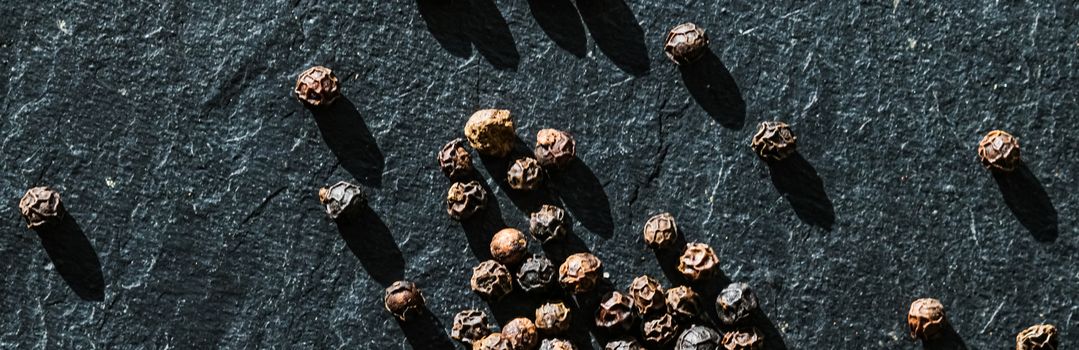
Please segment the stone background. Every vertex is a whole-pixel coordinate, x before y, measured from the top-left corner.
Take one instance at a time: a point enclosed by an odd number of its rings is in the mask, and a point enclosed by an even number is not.
[[[0,207],[0,348],[445,348],[452,315],[465,307],[487,308],[499,321],[528,313],[536,301],[516,296],[490,307],[467,289],[471,268],[487,255],[484,236],[502,224],[525,229],[527,211],[543,200],[563,203],[575,219],[575,240],[546,249],[553,258],[587,248],[604,260],[611,284],[622,290],[636,274],[664,275],[664,262],[644,246],[639,231],[651,213],[673,211],[689,241],[709,242],[721,257],[724,278],[752,283],[762,300],[761,326],[770,337],[769,348],[912,349],[921,346],[906,339],[905,313],[912,299],[930,295],[944,301],[957,334],[970,348],[1009,349],[1018,330],[1041,321],[1058,325],[1065,348],[1079,345],[1079,229],[1076,222],[1079,128],[1079,4],[1072,1],[757,1],[635,0],[203,1],[2,1],[0,16],[0,191],[7,204]],[[447,218],[442,200],[449,183],[437,169],[433,155],[447,141],[459,135],[470,112],[491,106],[513,110],[521,139],[531,145],[539,128],[556,127],[575,134],[582,162],[553,179],[543,197],[512,193],[484,171],[499,206],[477,222],[460,224]],[[42,237],[25,228],[15,205],[28,186],[58,188],[75,222],[55,237]],[[339,228],[325,218],[316,199],[317,188],[343,179],[367,186],[373,205],[361,225]],[[289,94],[296,75],[315,63],[331,67],[341,79],[347,100],[323,115],[312,115]],[[758,160],[746,146],[757,122],[787,120],[799,136],[801,158],[773,169]],[[976,162],[975,145],[984,133],[999,127],[1020,138],[1027,168],[1016,176],[995,178]],[[687,20],[708,28],[713,56],[680,71],[661,52],[666,29]],[[383,286],[403,276],[423,286],[432,317],[401,325],[381,308]],[[497,159],[476,163],[498,169]]]

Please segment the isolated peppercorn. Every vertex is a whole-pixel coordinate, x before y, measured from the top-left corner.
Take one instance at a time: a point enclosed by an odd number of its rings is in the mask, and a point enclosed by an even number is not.
[[[518,350],[531,350],[537,348],[539,344],[539,337],[535,326],[532,321],[526,318],[515,318],[505,324],[502,328],[502,336],[508,343],[511,349]]]
[[[568,330],[571,324],[570,309],[561,302],[548,302],[537,308],[535,312],[535,325],[539,332],[545,335],[551,335],[563,333]]]
[[[517,281],[522,290],[526,292],[543,292],[549,290],[556,282],[557,276],[557,272],[551,261],[547,258],[541,255],[534,255],[526,260],[521,266],[517,274]]]
[[[437,158],[441,170],[445,176],[454,181],[459,181],[468,179],[474,172],[474,168],[471,155],[465,147],[465,141],[460,138],[448,142],[438,153]]]
[[[595,320],[597,327],[612,333],[623,333],[629,331],[633,326],[636,319],[633,310],[633,302],[628,296],[616,291],[608,294],[600,304],[595,316]]]
[[[33,229],[54,225],[62,221],[66,213],[59,193],[48,187],[43,186],[30,188],[21,199],[19,203],[19,207],[20,213],[27,223],[27,227]]]
[[[405,281],[397,281],[390,285],[385,291],[384,305],[386,310],[402,321],[407,321],[408,316],[415,314],[421,311],[424,306],[425,302],[421,292],[413,282]]]
[[[497,109],[484,109],[474,113],[466,123],[464,132],[471,146],[481,154],[496,157],[503,157],[511,151],[514,143],[517,139],[510,111]]]
[[[578,253],[570,256],[564,261],[559,270],[561,284],[575,294],[585,293],[592,290],[595,286],[598,280],[602,267],[601,261],[596,257],[589,253]]]
[[[461,311],[454,316],[451,332],[451,337],[456,340],[470,345],[492,333],[487,319],[487,315],[482,311],[471,309]]]
[[[659,281],[647,275],[642,275],[634,279],[631,283],[629,289],[629,294],[633,301],[638,313],[642,315],[661,314],[666,312],[666,308],[664,290],[660,284]]]
[[[747,319],[758,307],[758,298],[747,283],[732,283],[721,291],[716,300],[716,307],[719,320],[725,325],[732,326]]]
[[[672,28],[668,34],[665,45],[664,50],[667,56],[676,64],[681,65],[690,63],[698,59],[706,52],[708,45],[708,37],[703,29],[692,23],[683,23]]]
[[[466,182],[456,182],[452,184],[447,194],[447,212],[451,218],[458,221],[467,219],[486,207],[487,193],[485,189],[476,181]]]
[[[604,350],[646,350],[635,338],[628,336],[615,339],[609,342],[605,345]]]
[[[1014,171],[1021,162],[1020,153],[1020,149],[1018,141],[1013,135],[1001,130],[992,130],[979,143],[978,153],[981,163],[988,169],[993,171],[1008,172]]]
[[[523,157],[515,160],[514,164],[508,168],[506,180],[512,189],[523,191],[537,189],[540,185],[542,180],[542,169],[536,159],[531,157]]]
[[[665,296],[668,312],[678,320],[682,322],[694,320],[698,317],[700,310],[700,303],[696,292],[686,286],[679,286],[667,290]]]
[[[470,281],[471,289],[476,293],[487,300],[494,301],[500,299],[512,291],[512,276],[505,266],[493,260],[487,260],[473,268],[473,274]]]
[[[340,95],[340,89],[337,77],[333,73],[330,69],[322,66],[314,66],[304,71],[298,76],[294,90],[295,96],[302,102],[309,106],[316,107],[331,105]]]
[[[677,240],[678,234],[676,222],[673,216],[669,213],[664,212],[653,216],[647,221],[644,227],[643,234],[646,245],[654,249],[665,249],[671,247]]]
[[[501,333],[496,332],[488,335],[480,340],[473,343],[472,349],[475,350],[517,350],[512,348],[511,348],[507,339],[503,337]]]
[[[531,214],[530,221],[530,233],[538,240],[542,243],[546,243],[560,239],[568,234],[568,223],[566,220],[566,215],[564,210],[556,206],[544,204],[538,211]]]
[[[1018,334],[1016,338],[1016,350],[1057,350],[1059,344],[1058,333],[1056,327],[1050,324],[1038,324],[1025,329]]]
[[[676,338],[679,334],[680,328],[678,324],[670,314],[663,314],[662,316],[652,319],[646,321],[643,326],[643,337],[646,342],[653,345],[660,346],[666,345]]]
[[[796,151],[797,143],[797,138],[786,123],[774,121],[766,121],[759,123],[757,131],[751,140],[751,147],[758,156],[767,161],[777,161],[785,159]]]
[[[939,300],[931,298],[923,298],[914,301],[911,305],[908,315],[908,324],[910,331],[910,336],[915,339],[927,340],[935,338],[940,335],[947,323],[944,307]]]
[[[677,340],[675,350],[716,350],[720,349],[722,342],[722,337],[718,332],[711,328],[701,325],[694,325],[681,333]]]
[[[688,243],[680,259],[678,269],[689,281],[699,281],[712,276],[718,270],[719,259],[716,255],[711,247],[703,243]]]
[[[367,204],[367,196],[361,187],[347,182],[341,181],[327,188],[321,188],[319,191],[319,200],[324,205],[327,215],[334,220],[346,220],[354,218],[360,211],[363,206]]]
[[[540,165],[546,168],[557,169],[563,168],[571,162],[575,157],[575,141],[572,136],[565,132],[554,129],[541,129],[537,134],[537,140],[534,154]]]
[[[722,339],[722,343],[725,350],[758,350],[763,349],[764,344],[764,340],[758,329],[754,327],[749,327],[747,328],[742,328],[727,332]]]
[[[506,228],[497,232],[493,237],[490,243],[490,252],[493,258],[504,265],[515,265],[524,259],[528,253],[528,242],[526,237],[519,230],[512,228]]]
[[[570,342],[566,340],[560,339],[545,339],[541,345],[540,350],[576,350],[576,347]]]

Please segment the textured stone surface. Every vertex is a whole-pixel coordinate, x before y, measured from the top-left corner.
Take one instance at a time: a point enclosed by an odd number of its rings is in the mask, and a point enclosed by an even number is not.
[[[957,334],[972,348],[1006,348],[1026,325],[1045,322],[1059,326],[1062,346],[1079,345],[1079,229],[1076,225],[1079,128],[1079,5],[1071,1],[821,2],[578,1],[452,1],[72,1],[34,2],[3,0],[0,25],[0,191],[7,200],[0,208],[0,270],[0,348],[382,348],[451,346],[447,334],[454,314],[465,308],[487,309],[497,324],[532,312],[539,302],[487,305],[467,287],[471,267],[488,257],[486,242],[466,239],[466,232],[492,235],[497,225],[463,225],[446,217],[443,200],[448,186],[433,157],[444,143],[459,136],[468,115],[480,108],[512,109],[522,144],[533,145],[536,131],[550,126],[573,134],[579,159],[548,185],[574,221],[575,246],[551,254],[556,263],[573,251],[588,248],[604,261],[612,285],[623,290],[636,275],[668,276],[639,236],[645,220],[659,211],[671,211],[688,239],[715,247],[726,278],[753,284],[768,324],[757,324],[769,342],[780,338],[789,348],[920,348],[906,338],[905,314],[911,300],[927,296],[942,299]],[[62,245],[26,230],[15,204],[28,187],[47,184],[63,193],[65,206],[77,224]],[[341,180],[366,185],[372,203],[362,226],[338,226],[326,219],[316,198],[317,188]],[[993,128],[1007,130],[1022,141],[1027,176],[995,179],[975,159],[978,139]],[[798,132],[802,162],[768,167],[747,146],[757,121],[786,120]],[[343,97],[329,110],[312,114],[290,95],[296,75],[315,63],[331,67],[341,80]],[[667,29],[688,20],[708,29],[712,52],[692,67],[674,67],[661,51]],[[380,305],[383,287],[402,277],[416,282],[427,297],[429,313],[408,323],[398,323]],[[476,156],[478,170],[493,191],[490,219],[526,229],[529,200],[508,192]],[[77,285],[96,272],[105,282],[100,294]]]

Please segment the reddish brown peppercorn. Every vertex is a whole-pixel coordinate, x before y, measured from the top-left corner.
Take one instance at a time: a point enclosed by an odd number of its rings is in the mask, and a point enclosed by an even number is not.
[[[687,245],[685,250],[680,258],[678,269],[686,278],[692,281],[698,281],[712,276],[718,268],[719,260],[711,247],[706,244],[700,243],[691,243]]]
[[[681,333],[677,340],[675,350],[716,350],[720,349],[722,338],[720,334],[713,329],[702,325],[694,325]]]
[[[567,165],[575,158],[575,142],[572,136],[565,132],[554,129],[542,129],[537,134],[537,140],[534,154],[540,165],[547,168],[556,169],[564,168]]]
[[[460,181],[468,178],[474,173],[474,168],[471,155],[465,147],[465,140],[458,138],[447,143],[439,152],[437,158],[441,170],[445,176],[454,181]]]
[[[564,261],[559,270],[561,284],[572,292],[576,294],[586,293],[594,288],[599,278],[602,267],[601,261],[596,257],[589,253],[578,253],[570,256]]]
[[[467,219],[486,207],[487,191],[476,181],[472,181],[467,183],[459,182],[452,184],[447,194],[447,212],[451,218],[458,221]]]
[[[502,157],[506,155],[512,150],[516,137],[514,126],[509,110],[485,109],[475,112],[467,121],[464,132],[471,146],[481,154],[496,157]]]
[[[455,315],[451,332],[451,337],[456,340],[469,345],[485,337],[491,333],[486,314],[478,310],[471,309],[462,311]]]
[[[506,180],[510,187],[516,190],[533,190],[540,186],[542,179],[542,169],[535,158],[527,157],[516,159],[513,165],[508,169]]]
[[[495,332],[497,333],[492,333],[478,341],[473,343],[472,350],[517,350],[510,347],[508,340],[501,335],[503,334]]]
[[[19,207],[20,213],[27,223],[27,227],[33,229],[53,225],[62,221],[66,213],[59,193],[46,186],[30,188],[24,195],[19,203]]]
[[[303,72],[298,76],[294,92],[295,96],[302,102],[309,106],[316,107],[327,106],[333,103],[340,95],[338,80],[331,70],[322,66],[314,66]]]
[[[672,28],[668,34],[664,50],[667,56],[676,64],[681,65],[690,63],[698,59],[706,52],[708,45],[708,37],[703,29],[692,23],[683,23]]]
[[[535,324],[540,333],[547,335],[559,334],[568,330],[571,324],[570,309],[561,302],[550,302],[542,305],[536,309],[535,314],[536,319]]]
[[[425,302],[421,292],[414,283],[407,281],[396,281],[385,290],[384,306],[386,310],[402,321],[407,321],[408,316],[418,313],[424,306]]]
[[[526,260],[521,266],[517,274],[517,281],[522,290],[526,292],[541,292],[549,290],[555,283],[557,276],[557,272],[551,261],[542,255],[534,255]]]
[[[528,242],[525,236],[519,230],[512,228],[506,228],[499,231],[494,235],[490,244],[490,252],[493,258],[504,265],[515,265],[520,262],[527,256],[528,250]]]
[[[502,337],[508,342],[510,349],[519,350],[531,350],[537,348],[539,344],[539,337],[535,326],[532,321],[526,318],[516,318],[506,323],[502,328]]]
[[[748,284],[744,283],[732,283],[720,292],[716,300],[716,307],[719,320],[725,325],[732,326],[747,319],[758,307],[758,299]]]
[[[638,313],[642,315],[661,314],[666,312],[664,289],[657,280],[647,275],[642,275],[633,280],[629,288],[629,294],[633,301]]]
[[[786,123],[770,121],[766,121],[759,124],[757,131],[753,137],[751,143],[751,147],[758,156],[767,161],[777,161],[785,159],[796,151],[797,138]]]
[[[619,292],[613,292],[608,294],[600,304],[595,317],[596,325],[600,328],[613,333],[621,333],[629,331],[632,327],[635,321],[635,316],[633,312],[633,304],[631,299],[625,295]]]
[[[327,188],[321,188],[319,191],[319,200],[325,206],[325,210],[328,216],[333,220],[346,219],[353,219],[367,202],[367,197],[361,187],[344,181],[335,184]]]
[[[1017,139],[1007,132],[999,130],[993,130],[986,135],[979,143],[978,153],[981,163],[988,169],[993,171],[1010,172],[1015,170],[1021,162],[1019,144]]]
[[[1018,334],[1016,338],[1016,350],[1057,350],[1059,344],[1058,333],[1056,327],[1050,324],[1038,324],[1025,329]]]
[[[643,324],[643,337],[646,343],[658,346],[662,346],[669,343],[679,335],[680,328],[678,324],[671,315],[665,314],[661,316],[647,321]]]
[[[566,340],[560,339],[547,339],[543,341],[540,350],[576,350],[576,347],[570,342]]]
[[[673,216],[669,213],[664,212],[653,216],[646,222],[643,232],[645,242],[650,248],[657,249],[665,249],[671,247],[677,239],[678,235],[676,222]]]
[[[628,336],[618,338],[609,342],[605,345],[604,350],[646,350],[635,338]]]
[[[505,266],[493,260],[487,260],[473,268],[473,274],[470,281],[471,289],[480,296],[491,301],[497,300],[508,294],[512,291],[512,276]]]
[[[722,341],[724,349],[729,350],[758,350],[763,349],[764,344],[764,340],[758,329],[754,327],[742,328],[728,332],[723,336]]]
[[[665,296],[668,312],[679,321],[689,321],[698,317],[700,310],[700,306],[697,293],[687,286],[679,286],[674,288],[668,289]]]
[[[923,298],[914,301],[911,305],[908,315],[908,324],[910,331],[910,337],[917,339],[926,340],[935,338],[940,335],[947,323],[944,307],[939,300],[931,298]]]
[[[560,239],[568,234],[568,224],[566,221],[565,211],[559,207],[545,204],[537,211],[531,214],[530,221],[530,233],[538,240],[542,243],[546,243]]]

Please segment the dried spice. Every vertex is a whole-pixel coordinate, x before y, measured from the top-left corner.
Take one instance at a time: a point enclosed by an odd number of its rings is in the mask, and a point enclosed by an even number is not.
[[[510,347],[508,340],[503,337],[501,333],[492,333],[478,341],[473,343],[472,350],[517,350]]]
[[[515,265],[524,259],[528,253],[528,242],[523,233],[516,229],[512,228],[506,228],[499,231],[494,235],[490,244],[490,252],[494,259],[503,264],[508,265]]]
[[[451,337],[456,340],[470,345],[492,333],[485,313],[479,310],[469,309],[460,312],[454,316]]]
[[[758,350],[763,349],[764,344],[764,340],[758,329],[754,327],[738,329],[728,332],[723,336],[722,341],[724,349],[729,350]]]
[[[547,168],[558,169],[564,168],[567,165],[575,158],[575,142],[572,136],[565,132],[554,129],[542,129],[537,134],[537,140],[534,154],[540,165]]]
[[[747,283],[732,283],[723,289],[717,297],[716,302],[717,314],[720,321],[726,325],[732,326],[749,318],[752,312],[758,308],[758,298]]]
[[[506,179],[511,188],[524,191],[538,188],[542,180],[542,169],[536,159],[531,157],[523,157],[515,160],[514,164],[508,169]]]
[[[1017,139],[1007,132],[999,130],[993,130],[986,135],[979,143],[978,153],[981,163],[988,169],[993,171],[1010,172],[1015,170],[1021,162],[1020,153],[1020,148]]]
[[[547,339],[543,341],[540,350],[576,350],[576,347],[570,342],[566,340],[560,339]]]
[[[618,338],[609,342],[605,345],[604,350],[645,350],[645,348],[634,338],[628,336],[624,337]]]
[[[441,170],[445,176],[454,181],[460,181],[468,179],[474,172],[474,168],[471,155],[465,147],[465,140],[458,138],[447,143],[438,153],[437,158]]]
[[[753,137],[751,143],[751,147],[758,156],[767,161],[777,161],[785,159],[796,151],[797,142],[797,138],[786,123],[771,121],[766,121],[759,124],[757,131]]]
[[[340,95],[340,89],[337,77],[333,73],[330,69],[322,66],[314,66],[303,72],[298,76],[294,90],[295,96],[302,102],[309,106],[316,107],[327,106],[333,103]]]
[[[698,317],[700,310],[700,303],[696,292],[686,286],[679,286],[667,290],[665,299],[666,301],[668,312],[679,321],[690,321]]]
[[[547,335],[559,334],[568,330],[571,324],[570,309],[561,302],[548,302],[536,309],[535,314],[536,319],[535,324],[540,333]]]
[[[522,290],[526,292],[541,292],[549,290],[556,282],[557,276],[557,272],[551,261],[542,255],[534,255],[526,260],[521,266],[517,274],[517,281]]]
[[[691,243],[687,245],[685,250],[680,258],[678,269],[689,281],[697,281],[705,279],[712,276],[718,270],[719,259],[716,255],[711,247],[703,243]]]
[[[28,228],[35,229],[56,224],[62,221],[66,213],[59,193],[48,187],[43,186],[30,188],[21,199],[19,203],[19,207],[20,213],[27,223]]]
[[[398,281],[390,285],[385,291],[384,305],[386,310],[402,321],[406,321],[409,316],[418,313],[424,308],[425,300],[420,291],[413,282],[405,281]]]
[[[653,216],[646,222],[643,232],[645,242],[650,248],[657,249],[665,249],[671,247],[677,239],[678,235],[676,222],[673,216],[669,213],[664,212]]]
[[[537,348],[539,344],[539,337],[535,326],[532,321],[526,318],[516,318],[503,325],[501,335],[508,342],[510,349],[518,350],[529,350]]]
[[[564,210],[556,206],[544,204],[538,211],[531,214],[530,223],[530,233],[538,240],[542,243],[546,243],[560,239],[568,234],[568,223],[566,220],[566,215]]]
[[[613,333],[623,333],[629,331],[633,326],[636,319],[633,310],[633,302],[629,297],[619,292],[613,292],[608,294],[600,304],[595,316],[595,320],[597,327]]]
[[[718,332],[711,328],[700,325],[694,325],[681,333],[677,340],[675,350],[716,350],[720,349],[722,338]]]
[[[911,305],[908,315],[908,323],[911,338],[925,340],[935,338],[940,335],[947,323],[944,307],[939,300],[931,298],[923,298],[914,301]]]
[[[704,30],[696,25],[688,22],[673,27],[668,34],[665,45],[664,50],[667,56],[676,64],[681,65],[690,63],[698,59],[706,52],[709,40]]]
[[[472,147],[481,154],[496,157],[503,157],[511,151],[517,138],[510,111],[497,109],[484,109],[474,113],[467,122],[464,131],[467,139]]]
[[[671,315],[665,314],[661,316],[647,321],[643,324],[643,337],[646,342],[654,345],[661,346],[668,344],[679,335],[680,328],[678,324]]]
[[[1025,329],[1018,334],[1016,338],[1016,350],[1057,350],[1059,345],[1058,333],[1056,327],[1050,324],[1038,324]]]
[[[512,291],[512,277],[508,269],[503,265],[493,260],[487,260],[473,268],[473,274],[470,281],[471,289],[479,295],[484,298],[492,301],[500,299]]]
[[[321,188],[319,191],[319,200],[324,205],[327,215],[334,220],[345,220],[355,218],[358,214],[363,206],[367,205],[367,196],[360,186],[341,181],[327,188]]]
[[[629,294],[633,301],[638,313],[642,315],[661,314],[666,312],[665,292],[658,280],[646,275],[642,275],[633,280],[629,288]]]
[[[572,292],[576,294],[586,293],[594,288],[598,280],[602,266],[601,260],[589,253],[578,253],[570,256],[564,261],[559,270],[561,284]]]
[[[452,184],[447,194],[447,212],[451,218],[458,221],[467,219],[486,207],[487,193],[485,189],[476,181],[466,182],[457,182]]]

